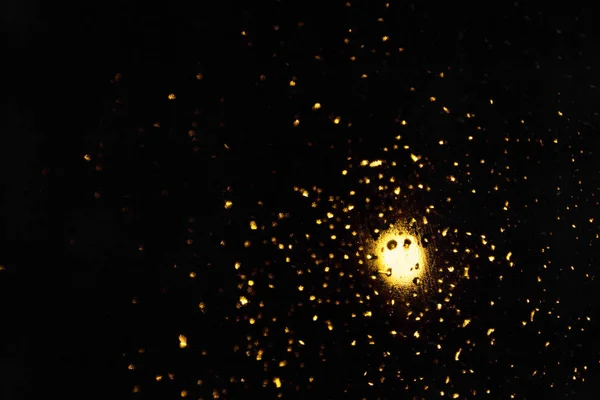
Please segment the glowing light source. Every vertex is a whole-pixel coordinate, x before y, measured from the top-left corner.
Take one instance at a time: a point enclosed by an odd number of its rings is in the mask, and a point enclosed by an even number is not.
[[[402,230],[393,228],[383,233],[373,244],[372,253],[376,256],[372,258],[375,264],[375,268],[378,273],[382,275],[384,280],[393,286],[405,287],[409,285],[416,284],[422,279],[426,269],[426,253],[417,237]]]

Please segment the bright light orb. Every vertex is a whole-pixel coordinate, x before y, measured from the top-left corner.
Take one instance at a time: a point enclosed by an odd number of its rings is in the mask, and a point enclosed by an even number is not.
[[[373,253],[376,257],[374,257],[375,267],[384,280],[394,287],[406,287],[410,285],[418,284],[420,279],[422,279],[426,269],[426,253],[419,240],[413,235],[393,229],[383,233],[374,244]]]

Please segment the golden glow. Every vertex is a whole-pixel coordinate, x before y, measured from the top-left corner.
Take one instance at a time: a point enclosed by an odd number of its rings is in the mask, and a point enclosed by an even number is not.
[[[408,233],[402,229],[392,228],[386,232],[382,233],[378,240],[373,244],[372,252],[376,257],[373,258],[377,272],[382,275],[384,281],[395,287],[404,287],[415,284],[422,278],[426,268],[426,253],[420,243],[419,239],[413,235]]]
[[[182,348],[182,349],[187,347],[187,340],[186,336],[182,335],[179,335],[179,347]]]

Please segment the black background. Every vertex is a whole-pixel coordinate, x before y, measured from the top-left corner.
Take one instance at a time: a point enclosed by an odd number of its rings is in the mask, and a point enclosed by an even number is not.
[[[402,396],[406,382],[394,383],[392,371],[384,384],[366,387],[363,373],[378,368],[379,350],[398,352],[389,367],[434,382],[427,393],[417,383],[405,391],[407,397],[437,398],[446,374],[460,376],[462,366],[441,360],[440,368],[431,366],[432,355],[415,362],[412,344],[399,344],[386,337],[390,324],[402,331],[384,306],[347,304],[341,310],[325,305],[319,311],[347,329],[334,335],[307,327],[314,312],[297,306],[296,286],[319,287],[323,275],[301,278],[268,246],[243,247],[251,217],[264,222],[281,211],[293,216],[280,232],[315,232],[313,212],[291,188],[319,186],[331,193],[345,193],[351,183],[338,179],[349,152],[361,159],[376,158],[400,131],[413,150],[428,156],[428,183],[435,189],[429,198],[442,206],[450,191],[455,201],[441,211],[445,225],[493,236],[499,226],[512,225],[499,247],[511,250],[519,268],[499,284],[495,272],[478,271],[478,283],[465,284],[457,306],[472,314],[474,327],[485,332],[491,321],[500,327],[498,345],[470,361],[479,368],[477,378],[462,378],[454,388],[465,399],[473,388],[490,387],[496,397],[592,398],[598,374],[596,259],[598,208],[598,92],[596,87],[600,45],[592,10],[573,7],[555,11],[525,4],[468,7],[354,2],[348,9],[342,1],[320,6],[305,2],[272,1],[241,7],[225,1],[215,4],[172,2],[154,6],[147,2],[61,6],[17,1],[4,3],[5,37],[0,165],[3,231],[0,254],[0,284],[2,319],[2,399],[32,398],[35,393],[126,398],[138,384],[142,398],[174,397],[198,379],[204,379],[205,398],[212,398],[212,386],[230,391],[222,399],[249,395],[330,398],[389,398]],[[244,355],[228,355],[234,345],[245,345],[247,334],[260,336],[260,329],[235,323],[238,273],[230,266],[239,259],[259,278],[271,272],[276,274],[276,291],[258,285],[256,299],[272,305],[264,313],[278,318],[271,331],[290,325],[315,346],[299,359],[311,367],[290,372],[282,390],[260,388],[263,380],[275,375]],[[486,168],[449,170],[450,156],[462,160],[468,151],[472,160],[483,159],[500,169],[509,165],[499,195],[485,195],[490,183]],[[527,297],[563,316],[539,320],[527,333],[518,329],[531,310],[522,306]],[[472,144],[464,139],[475,130],[463,121],[465,112],[476,112],[486,136]],[[285,334],[273,333],[266,342],[281,359],[288,358]],[[368,333],[379,338],[376,351],[364,342],[351,349],[345,340]],[[350,312],[363,313],[369,306],[377,316],[357,326],[345,319]],[[177,334],[188,330],[191,347],[186,355],[177,350]],[[445,176],[453,174],[470,183],[464,190],[450,189]],[[433,108],[428,96],[435,96],[452,110],[451,118]],[[171,371],[177,378],[169,385],[156,383],[153,376]],[[187,134],[193,120],[198,123],[197,152]],[[172,268],[173,263],[198,272],[194,281]],[[291,253],[294,262],[309,262],[308,253],[300,248]],[[439,324],[437,333],[461,340],[452,327]],[[584,381],[572,379],[574,366],[588,366]],[[340,282],[340,297],[353,298],[355,289]],[[318,100],[325,108],[318,118],[309,109]],[[197,316],[199,301],[205,301],[211,312]],[[537,381],[526,375],[535,369],[548,373]],[[246,376],[247,385],[230,383],[230,376]],[[454,144],[448,151],[436,145],[440,137]],[[321,362],[318,343],[328,351],[327,362]],[[398,170],[404,177],[414,173],[411,164]],[[492,313],[484,299],[503,304]],[[226,198],[235,202],[232,211],[222,209]],[[547,341],[554,343],[552,351],[537,351]],[[342,42],[352,27],[352,45]],[[500,210],[505,200],[511,203],[510,213]],[[341,116],[342,124],[331,124],[332,115]],[[390,35],[390,45],[381,44],[382,35]],[[298,76],[297,87],[288,86],[292,76]],[[308,375],[316,376],[314,385],[306,384]],[[300,114],[300,127],[291,125]],[[543,284],[533,284],[541,273]]]

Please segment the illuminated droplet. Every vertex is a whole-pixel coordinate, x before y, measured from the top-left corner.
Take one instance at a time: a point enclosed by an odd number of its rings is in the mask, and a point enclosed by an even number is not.
[[[182,335],[179,335],[179,347],[182,348],[182,349],[187,347],[187,340],[186,336]]]

